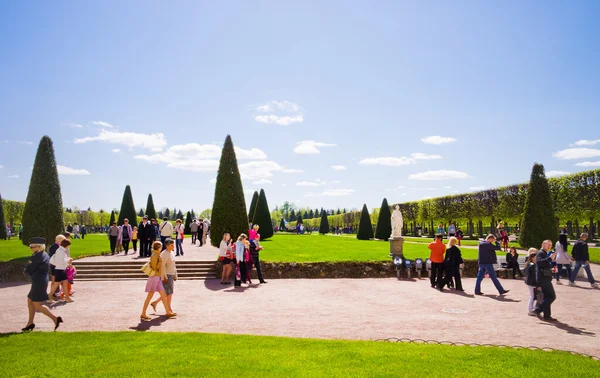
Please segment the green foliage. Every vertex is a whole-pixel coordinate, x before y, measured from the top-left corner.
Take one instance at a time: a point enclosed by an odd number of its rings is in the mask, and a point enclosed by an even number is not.
[[[151,192],[148,196],[145,214],[147,215],[149,219],[158,219],[153,200],[153,198]]]
[[[380,210],[375,233],[375,238],[382,240],[388,240],[390,236],[392,231],[391,220],[391,214],[389,206],[386,198],[384,198],[382,202],[381,208]]]
[[[282,217],[280,224],[279,225],[279,230],[282,231],[286,230],[285,221]]]
[[[40,141],[33,167],[29,188],[23,214],[23,233],[22,242],[26,245],[31,237],[45,237],[49,244],[56,236],[64,231],[62,198],[55,157],[52,140],[48,136],[44,136]]]
[[[321,216],[319,229],[319,233],[322,234],[326,234],[330,232],[330,228],[328,219],[327,215],[325,211],[321,211]]]
[[[4,199],[2,200],[4,209],[5,221],[9,224],[14,225],[22,223],[22,219],[23,213],[25,206],[25,202],[13,201]]]
[[[184,227],[184,233],[187,234],[191,234],[191,232],[190,225],[192,221],[192,217],[191,212],[188,211],[186,215],[186,217]]]
[[[357,239],[362,240],[369,240],[374,237],[373,233],[373,229],[371,220],[366,204],[364,204],[362,209],[359,226],[357,235]]]
[[[265,193],[263,189],[261,189],[256,205],[256,213],[254,217],[254,224],[259,224],[259,232],[261,236],[261,240],[265,240],[271,238],[273,235],[273,228],[271,220],[271,215],[269,209],[268,204]]]
[[[145,214],[144,213],[143,209],[140,209],[139,213],[138,211],[138,216],[141,218],[143,218]]]
[[[114,210],[112,211],[111,212],[109,223],[109,225],[112,226],[115,221],[115,214]]]
[[[243,189],[233,143],[229,134],[226,138],[222,151],[215,189],[214,201],[212,208],[211,233],[211,245],[218,247],[222,235],[226,232],[230,233],[231,237],[235,239],[241,234],[247,232],[248,228],[248,216],[246,212],[246,207]]]
[[[303,223],[303,219],[302,214],[299,214],[297,218],[296,224],[297,222],[297,224],[301,224]]]
[[[118,221],[118,225],[122,225],[124,220],[124,219],[128,218],[130,225],[137,225],[137,217],[134,203],[132,195],[130,186],[126,185],[123,196],[121,207],[119,214]]]
[[[252,196],[250,207],[248,214],[248,216],[249,224],[255,224],[256,211],[256,207],[259,196],[259,193],[256,191],[254,191],[253,198]]]
[[[0,194],[0,240],[3,240],[7,238],[7,233],[5,217],[3,202],[4,203]]]
[[[547,179],[546,179],[543,165],[539,164],[534,164],[531,175],[528,192],[526,197],[522,227],[521,228],[520,245],[525,248],[539,248],[544,240],[549,239],[555,242],[558,238],[558,225],[555,218],[554,205]]]

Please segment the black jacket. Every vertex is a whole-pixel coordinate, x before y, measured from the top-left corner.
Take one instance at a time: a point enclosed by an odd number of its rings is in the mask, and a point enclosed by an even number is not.
[[[537,286],[536,268],[536,264],[532,263],[530,263],[530,265],[526,267],[525,272],[526,279],[525,282],[528,286]]]
[[[518,253],[517,253],[513,256],[509,251],[506,256],[506,260],[508,267],[517,266],[519,265],[518,260]]]
[[[540,248],[536,256],[536,279],[538,284],[547,283],[551,283],[553,274],[552,273],[552,261],[551,257],[549,257],[547,252]]]
[[[497,262],[496,249],[496,245],[486,241],[479,244],[478,256],[478,260],[479,264],[496,264]]]
[[[138,227],[138,238],[139,240],[144,242],[148,241],[152,242],[155,241],[156,237],[156,233],[154,225],[150,222],[147,222],[145,226],[144,226],[143,222],[141,222]]]
[[[463,263],[463,261],[460,249],[455,245],[448,249],[446,251],[444,263],[447,268],[454,269],[458,267],[459,265]]]
[[[576,261],[588,261],[589,259],[589,255],[588,244],[584,241],[581,239],[574,244],[572,251],[572,256],[575,260]]]

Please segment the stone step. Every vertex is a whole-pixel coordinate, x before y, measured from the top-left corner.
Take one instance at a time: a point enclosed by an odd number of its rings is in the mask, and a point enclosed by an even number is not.
[[[120,265],[125,266],[142,266],[149,260],[131,261],[105,261],[107,262],[99,261],[79,261],[75,260],[72,264],[77,267],[101,266],[99,267],[116,266]],[[191,261],[177,260],[176,263],[177,266],[215,266],[217,261]]]
[[[88,273],[79,275],[79,274],[75,277],[75,281],[79,280],[94,279],[112,280],[113,279],[147,279],[147,276],[142,272],[137,273],[131,272],[125,273],[103,272],[98,272],[96,273]],[[178,279],[188,278],[193,277],[209,277],[213,278],[216,277],[216,272],[186,272],[184,273],[178,273]]]
[[[133,268],[108,268],[103,268],[96,269],[80,268],[77,269],[77,275],[79,276],[85,274],[96,273],[100,272],[121,273],[142,273],[140,268],[137,267]],[[196,272],[214,272],[217,270],[213,267],[202,267],[184,268],[178,267],[177,271],[180,275],[181,273]]]
[[[93,281],[145,281],[147,277],[143,277],[137,278],[138,277],[130,278],[119,278],[112,277],[108,278],[77,278],[77,280],[82,281],[88,281],[86,282]],[[183,277],[179,277],[178,280],[199,280],[218,279],[215,275],[211,276],[199,276]]]

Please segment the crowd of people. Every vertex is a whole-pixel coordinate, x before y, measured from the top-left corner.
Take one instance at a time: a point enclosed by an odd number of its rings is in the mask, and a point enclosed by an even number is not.
[[[235,270],[235,278],[234,287],[240,287],[242,283],[252,284],[251,277],[251,272],[254,266],[260,284],[266,284],[262,274],[262,269],[260,261],[259,253],[263,248],[260,243],[259,225],[254,225],[248,230],[248,235],[242,233],[234,243],[229,233],[225,233],[219,247],[219,259],[222,264],[222,271],[221,284],[231,284],[231,273]]]

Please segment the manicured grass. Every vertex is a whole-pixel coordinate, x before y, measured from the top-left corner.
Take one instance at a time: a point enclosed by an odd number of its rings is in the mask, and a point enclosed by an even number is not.
[[[270,240],[260,242],[265,249],[260,253],[262,261],[283,262],[312,262],[335,261],[389,261],[390,243],[383,241],[362,241],[353,237],[333,236],[314,234],[310,235],[276,235]],[[404,253],[407,258],[427,258],[431,254],[425,243],[404,243]],[[472,248],[463,248],[461,251],[464,259],[477,259],[477,250]],[[498,256],[506,256],[502,251]]]
[[[600,362],[562,352],[549,352],[486,347],[453,346],[393,343],[365,341],[338,341],[251,336],[184,333],[136,333],[132,332],[100,333],[33,333],[0,336],[0,364],[4,373],[13,376],[105,376],[118,377],[127,376],[146,377],[169,376],[212,377],[246,376],[253,377],[370,377],[374,376],[447,377],[480,377],[487,376],[520,377],[528,376],[561,377],[586,377],[594,376],[594,371],[600,371]],[[547,362],[560,361],[560,368]]]
[[[108,237],[103,234],[92,234],[90,235],[86,235],[85,239],[71,239],[72,243],[70,248],[71,252],[71,257],[75,258],[76,257],[88,255],[99,255],[104,252],[110,252],[110,247]],[[30,249],[26,246],[17,238],[13,238],[10,240],[0,240],[0,261],[7,261],[21,259],[27,260],[31,255]]]
[[[427,238],[419,237],[404,237],[406,241],[422,243],[430,243],[432,240],[432,238],[426,237]],[[479,240],[463,240],[462,239],[461,244],[467,246],[478,246],[480,242]],[[509,247],[512,246],[517,247],[518,249],[522,247],[516,242],[509,242]],[[443,241],[447,242],[447,236]]]

